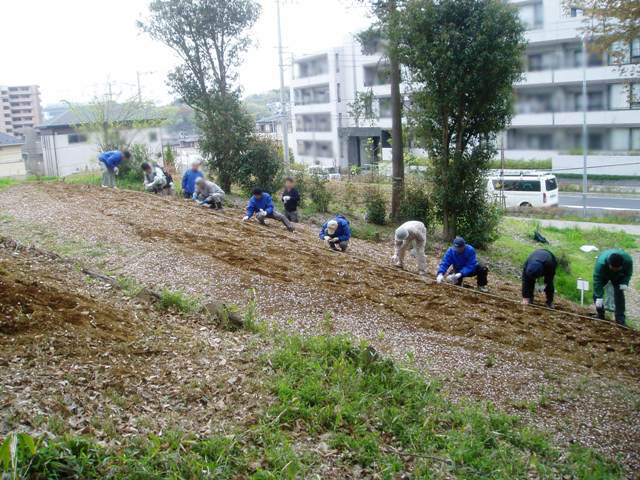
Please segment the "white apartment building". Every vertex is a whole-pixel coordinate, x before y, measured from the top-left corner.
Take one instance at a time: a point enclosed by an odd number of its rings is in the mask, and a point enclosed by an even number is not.
[[[295,155],[299,163],[343,167],[381,162],[390,158],[389,131],[391,126],[390,109],[390,88],[381,55],[363,55],[359,44],[351,35],[341,47],[293,59],[293,75],[291,91]],[[502,141],[506,159],[553,159],[554,168],[562,168],[581,147],[582,123],[582,54],[580,31],[583,19],[579,10],[563,12],[561,0],[512,0],[527,28],[526,36],[529,43],[524,57],[525,72],[522,81],[515,85],[516,98],[515,115]],[[587,61],[588,102],[587,107],[588,141],[592,165],[619,163],[623,155],[640,152],[640,85],[628,87],[611,54],[590,54]],[[354,119],[349,105],[356,97],[357,91],[373,95],[373,120]],[[640,39],[632,45],[620,46],[625,63],[640,63]],[[629,96],[629,87],[637,94]],[[592,173],[608,173],[594,169]]]
[[[23,138],[27,130],[33,128],[42,122],[42,113],[39,88],[37,85],[13,86],[4,86],[0,85],[0,131],[18,138]]]

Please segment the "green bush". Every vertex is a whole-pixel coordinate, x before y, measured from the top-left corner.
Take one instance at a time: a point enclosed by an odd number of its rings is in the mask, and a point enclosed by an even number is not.
[[[367,222],[378,225],[384,225],[386,222],[386,217],[387,203],[384,196],[379,188],[371,188],[367,193],[365,201],[366,218]]]
[[[277,143],[269,139],[256,137],[251,139],[249,146],[243,155],[243,160],[239,166],[236,181],[242,188],[245,193],[249,194],[253,188],[258,187],[272,194],[276,192],[280,187],[282,183],[282,157]]]
[[[463,214],[457,217],[457,234],[463,237],[467,242],[476,248],[485,249],[499,237],[499,231],[498,229],[502,215],[502,211],[496,204],[486,201],[484,197],[481,197],[467,208]]]
[[[328,180],[322,178],[316,175],[311,175],[309,183],[309,196],[317,212],[326,213],[329,211],[329,205],[332,196],[327,187]]]
[[[430,199],[426,183],[420,182],[407,182],[405,186],[405,193],[399,211],[399,221],[403,222],[411,220],[415,220],[423,222],[429,231],[433,226],[433,217]]]
[[[128,160],[124,159],[119,168],[119,179],[121,180],[139,183],[143,181],[143,174],[141,168],[142,162],[153,163],[152,155],[147,146],[143,144],[132,144],[129,148],[132,157]]]

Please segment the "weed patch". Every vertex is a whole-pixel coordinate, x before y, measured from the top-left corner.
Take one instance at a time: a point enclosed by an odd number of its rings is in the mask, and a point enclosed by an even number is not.
[[[184,313],[191,313],[197,311],[200,307],[200,302],[196,299],[185,294],[183,292],[164,289],[160,294],[159,305],[162,310],[175,310]]]

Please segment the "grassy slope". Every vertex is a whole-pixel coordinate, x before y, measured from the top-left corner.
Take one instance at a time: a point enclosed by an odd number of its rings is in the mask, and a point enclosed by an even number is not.
[[[199,439],[184,433],[169,432],[159,436],[123,439],[120,447],[106,449],[88,438],[66,437],[48,441],[32,457],[25,447],[20,450],[19,469],[30,479],[81,478],[85,479],[220,478],[304,478],[315,473],[324,478],[344,478],[356,472],[377,478],[398,478],[404,473],[411,473],[414,478],[555,478],[598,479],[622,478],[619,466],[576,444],[564,449],[553,445],[548,436],[521,423],[516,417],[505,415],[491,406],[472,403],[452,404],[439,390],[439,386],[408,368],[401,368],[381,358],[369,347],[355,344],[346,338],[325,336],[306,338],[278,334],[272,337],[277,349],[260,360],[258,364],[275,398],[254,425],[222,435]]]
[[[584,253],[579,248],[584,245],[595,245],[600,251],[614,247],[630,250],[636,250],[638,246],[635,236],[621,232],[612,232],[599,229],[588,230],[570,229],[560,229],[553,227],[539,227],[541,233],[550,243],[546,245],[533,241],[533,234],[537,226],[535,221],[523,221],[506,218],[501,225],[501,236],[488,251],[490,257],[519,266],[523,264],[529,254],[536,248],[546,248],[553,252],[557,258],[565,258],[569,263],[569,270],[560,268],[557,273],[555,285],[558,292],[565,297],[580,302],[580,293],[576,288],[576,278],[588,279],[591,284],[593,268],[598,252]]]

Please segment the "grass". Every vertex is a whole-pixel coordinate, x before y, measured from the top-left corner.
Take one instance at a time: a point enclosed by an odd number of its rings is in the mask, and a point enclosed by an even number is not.
[[[622,248],[628,250],[634,250],[638,248],[636,238],[632,235],[622,232],[611,232],[600,229],[582,230],[575,228],[561,229],[553,227],[539,227],[541,234],[551,243],[547,244],[541,244],[533,240],[533,235],[537,225],[534,221],[523,221],[506,218],[501,225],[501,234],[497,241],[489,248],[488,252],[491,257],[495,259],[508,262],[520,269],[529,254],[537,248],[546,248],[553,252],[558,259],[562,258],[568,260],[568,269],[559,268],[556,274],[555,285],[557,293],[573,301],[580,301],[580,293],[576,288],[576,279],[581,278],[589,280],[591,289],[593,269],[598,253],[609,248]],[[599,248],[599,252],[584,253],[578,249],[584,245],[593,245]],[[585,292],[586,300],[590,303],[590,292]]]
[[[80,173],[64,177],[63,181],[68,184],[80,184],[100,186],[102,183],[102,175],[98,172],[93,172],[89,173]],[[143,191],[143,186],[142,181],[138,178],[134,176],[116,176],[116,184],[117,188],[130,190]]]
[[[89,437],[64,436],[47,440],[32,453],[24,448],[19,451],[18,472],[31,479],[81,478],[86,479],[192,479],[217,478],[284,479],[305,478],[318,471],[324,456],[331,464],[334,478],[350,477],[355,469],[364,469],[374,478],[399,478],[408,473],[417,479],[438,478],[500,479],[535,478],[611,479],[622,478],[622,468],[593,451],[575,444],[565,449],[554,446],[549,436],[525,425],[516,417],[501,413],[492,406],[473,403],[452,403],[440,391],[439,385],[411,370],[379,357],[371,347],[356,344],[344,336],[296,337],[273,336],[278,348],[261,360],[266,386],[272,392],[273,400],[253,424],[224,434],[202,437],[171,431],[156,435],[122,438],[105,448]]]
[[[595,223],[600,223],[624,225],[629,224],[640,224],[640,214],[634,212],[614,213],[604,216],[593,215],[593,212],[588,211],[588,216],[577,215],[573,209],[565,209],[561,208],[511,209],[507,210],[507,215],[533,219],[554,219]]]
[[[200,309],[200,302],[198,299],[189,296],[182,292],[165,289],[160,293],[159,307],[164,310],[175,310],[184,313],[191,313]]]

